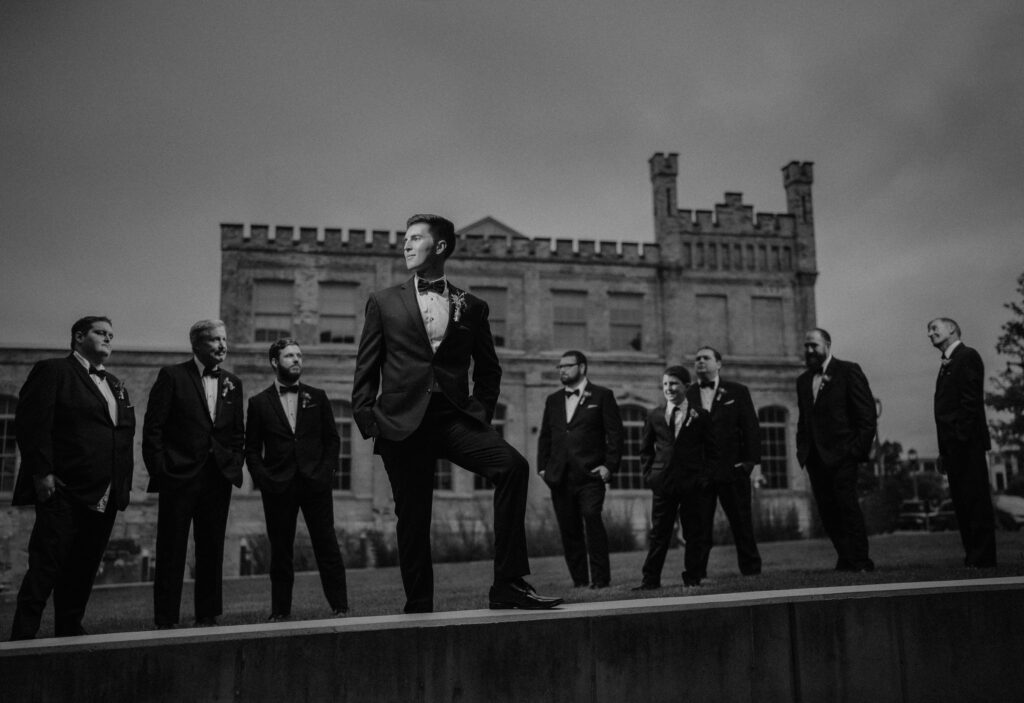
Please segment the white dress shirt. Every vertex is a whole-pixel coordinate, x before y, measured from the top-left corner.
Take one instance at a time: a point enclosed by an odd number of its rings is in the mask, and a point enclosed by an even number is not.
[[[565,404],[566,418],[567,422],[571,420],[580,403],[588,380],[584,377],[576,386],[565,387],[562,392],[569,391],[578,390],[577,395],[567,395],[565,398]]]
[[[816,372],[812,380],[812,396],[815,401],[816,399],[821,387],[824,375],[827,375],[827,368],[832,359],[832,355],[829,353],[820,370]]]
[[[116,426],[118,419],[118,406],[112,390],[106,379],[94,374],[89,374],[90,378],[95,384],[106,401],[108,413],[112,421]],[[105,512],[109,499],[111,486],[109,482],[104,493],[96,504],[85,506],[90,509],[100,513]],[[76,359],[87,371],[93,365],[76,351],[72,353]],[[104,365],[97,365],[96,369],[105,371]]]
[[[688,404],[684,397],[679,406],[667,401],[665,413],[666,424],[672,429],[673,436],[677,436],[688,408]],[[673,409],[677,409],[674,419],[672,416]]]
[[[445,288],[443,294],[438,294],[432,291],[420,292],[417,287],[417,301],[428,336],[432,350],[436,352],[445,334],[449,321],[449,289],[445,278]],[[416,280],[420,280],[417,275]]]
[[[215,421],[218,384],[218,379],[210,376],[203,376],[205,368],[198,358],[194,356],[194,362],[199,372],[207,404],[208,412],[211,420]]]
[[[275,385],[278,395],[291,429],[294,434],[296,427],[298,403],[298,392],[281,393],[281,388],[286,385],[275,380]]]
[[[698,386],[701,400],[701,404],[703,409],[710,412],[719,383],[719,379],[717,376],[713,381],[713,385],[709,388]]]

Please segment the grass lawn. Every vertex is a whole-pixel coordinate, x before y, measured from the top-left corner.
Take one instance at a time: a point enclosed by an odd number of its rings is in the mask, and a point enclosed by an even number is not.
[[[970,570],[962,567],[962,550],[957,532],[921,533],[904,532],[870,537],[871,553],[877,571],[865,575],[832,572],[836,556],[828,540],[807,540],[759,544],[764,563],[764,573],[749,578],[738,574],[734,551],[731,546],[716,546],[711,553],[708,580],[699,588],[686,588],[681,585],[682,549],[669,551],[660,590],[635,592],[630,589],[639,583],[645,551],[611,554],[612,587],[598,591],[570,588],[567,570],[561,556],[531,559],[533,574],[529,579],[542,595],[561,595],[570,603],[737,592],[880,583],[950,580],[1024,575],[1024,532],[997,532],[999,568],[994,570]],[[152,629],[152,584],[96,587],[90,601],[84,625],[91,634]],[[490,562],[435,564],[435,609],[440,611],[485,609],[493,569]],[[392,568],[348,570],[348,580],[351,616],[400,614],[404,599],[398,567]],[[269,614],[270,588],[268,575],[227,580],[224,584],[225,614],[218,620],[222,624],[250,624],[263,622]],[[292,620],[330,618],[330,610],[321,591],[317,572],[296,574]],[[0,637],[7,638],[14,607],[14,589],[0,598]],[[192,584],[186,582],[182,605],[182,625],[192,623]],[[48,606],[40,633],[42,637],[52,635],[52,608]]]

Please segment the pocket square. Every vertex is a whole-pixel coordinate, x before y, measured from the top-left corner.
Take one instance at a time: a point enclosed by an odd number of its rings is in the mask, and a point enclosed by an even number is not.
[[[736,401],[732,400],[731,400],[724,403],[722,404],[725,405],[730,405],[734,403]]]

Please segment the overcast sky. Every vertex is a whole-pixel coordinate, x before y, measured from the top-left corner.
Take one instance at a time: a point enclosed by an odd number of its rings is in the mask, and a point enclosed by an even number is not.
[[[647,160],[657,150],[680,153],[679,206],[711,210],[726,191],[740,191],[759,213],[786,210],[780,168],[791,160],[815,161],[818,322],[833,332],[835,355],[860,362],[885,407],[879,432],[925,454],[936,451],[930,403],[938,358],[925,337],[926,320],[941,314],[957,318],[993,373],[1002,364],[992,349],[1024,263],[1024,6],[1018,0],[961,2],[934,0],[740,3],[431,0],[332,2],[5,2],[0,7],[0,282],[0,343],[65,344],[72,319],[98,310],[113,316],[121,347],[183,347],[189,323],[219,312],[220,222],[401,229],[409,212],[444,212],[461,226],[489,214],[529,236],[641,240],[654,237]]]

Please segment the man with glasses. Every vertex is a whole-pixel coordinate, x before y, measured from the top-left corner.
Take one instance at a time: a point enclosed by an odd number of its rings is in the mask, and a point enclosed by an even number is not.
[[[566,561],[575,587],[606,588],[610,583],[610,568],[607,535],[601,518],[607,483],[619,464],[623,448],[623,426],[618,405],[611,390],[588,382],[587,361],[582,352],[571,350],[562,355],[558,368],[562,389],[551,394],[546,400],[538,444],[537,467],[539,473],[551,489],[552,503],[560,530]]]

